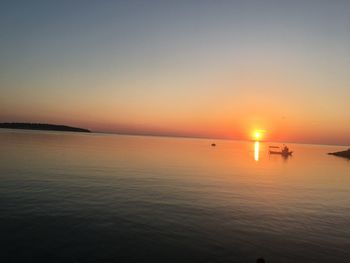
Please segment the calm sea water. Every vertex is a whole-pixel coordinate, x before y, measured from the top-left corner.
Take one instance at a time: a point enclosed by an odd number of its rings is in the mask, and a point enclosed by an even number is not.
[[[280,156],[269,156],[266,143],[226,141],[216,140],[217,146],[211,147],[212,140],[48,132],[0,130],[0,137],[0,253],[1,262],[255,262],[257,257],[263,257],[269,262],[350,262],[350,161],[325,154],[330,151],[340,150],[344,147],[308,145],[289,145],[295,152],[293,157],[285,159]]]

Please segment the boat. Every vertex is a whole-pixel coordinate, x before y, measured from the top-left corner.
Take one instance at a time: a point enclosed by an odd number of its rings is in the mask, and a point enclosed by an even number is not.
[[[284,156],[291,156],[293,153],[293,151],[290,151],[288,147],[284,145],[283,147],[277,146],[269,146],[269,153],[272,154],[278,154]],[[280,149],[279,151],[273,150],[271,149],[278,149],[276,148]]]

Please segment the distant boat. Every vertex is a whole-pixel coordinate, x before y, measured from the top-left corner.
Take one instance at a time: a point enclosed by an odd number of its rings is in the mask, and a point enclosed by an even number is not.
[[[292,150],[291,152],[287,146],[285,146],[283,148],[279,146],[269,146],[269,153],[272,154],[278,154],[284,156],[290,156],[294,153],[293,152]],[[272,149],[278,149],[276,148],[280,149],[279,151],[271,150]]]
[[[211,146],[214,147],[217,145],[214,143],[212,143]]]

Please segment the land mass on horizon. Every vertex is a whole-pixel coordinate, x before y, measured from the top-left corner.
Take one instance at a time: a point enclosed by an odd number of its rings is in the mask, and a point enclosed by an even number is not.
[[[348,150],[336,152],[328,153],[329,155],[333,155],[346,158],[350,159],[350,147]]]
[[[13,129],[18,129],[37,130],[42,130],[57,131],[61,131],[80,132],[91,132],[90,130],[82,128],[74,127],[63,125],[52,124],[34,123],[0,123],[0,128]]]

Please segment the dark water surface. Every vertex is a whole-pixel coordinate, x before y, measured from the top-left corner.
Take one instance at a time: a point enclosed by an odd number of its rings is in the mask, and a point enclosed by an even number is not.
[[[1,262],[255,262],[256,258],[262,256],[269,262],[350,262],[350,162],[344,159],[326,155],[327,152],[341,150],[342,146],[290,145],[295,152],[293,157],[285,159],[280,156],[269,156],[266,142],[256,145],[252,142],[217,141],[217,147],[210,147],[211,140],[49,132],[0,130],[0,204]]]

